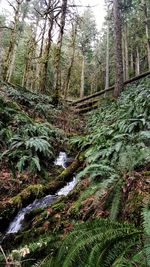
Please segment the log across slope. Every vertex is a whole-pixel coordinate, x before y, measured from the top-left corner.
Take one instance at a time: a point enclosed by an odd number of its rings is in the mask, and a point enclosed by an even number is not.
[[[114,86],[113,86],[109,87],[109,88],[93,94],[78,100],[71,103],[72,106],[76,106],[78,104],[86,101],[97,97],[103,95],[108,92],[110,92],[114,90]],[[126,85],[136,81],[140,79],[150,75],[150,71],[143,73],[128,80],[124,82],[124,85]]]

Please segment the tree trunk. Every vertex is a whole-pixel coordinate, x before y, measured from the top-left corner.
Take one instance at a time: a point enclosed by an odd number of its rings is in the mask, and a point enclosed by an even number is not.
[[[23,11],[21,22],[21,26],[19,28],[19,25],[20,21],[19,21],[21,14],[20,15],[21,7],[23,0],[16,0],[16,7],[14,7],[15,12],[14,21],[14,27],[12,31],[11,39],[8,54],[5,63],[5,78],[9,83],[11,80],[11,79],[15,66],[15,62],[17,50],[19,39],[20,36],[22,31],[23,31],[24,22],[27,12],[27,8],[29,0],[28,2],[27,0]]]
[[[133,53],[131,51],[130,62],[130,66],[132,74],[134,74],[134,62]]]
[[[75,53],[76,36],[77,34],[77,22],[75,22],[75,25],[72,25],[72,53],[70,65],[68,69],[68,71],[65,84],[64,93],[64,98],[66,99],[69,88],[71,73],[74,61]]]
[[[136,76],[140,74],[140,60],[139,49],[137,46],[136,51]]]
[[[29,40],[28,40],[26,52],[25,62],[24,71],[22,79],[22,87],[27,87],[28,81],[28,79],[31,79],[30,76],[31,66],[33,63],[33,59],[35,55],[36,47],[36,34],[32,35],[34,36],[31,36]],[[34,80],[34,74],[32,77],[32,81]]]
[[[80,98],[83,98],[84,97],[84,93],[85,79],[85,55],[83,54],[82,64],[81,79],[81,83],[80,94]]]
[[[106,76],[105,85],[105,89],[109,88],[109,36],[110,30],[109,19],[107,22],[107,41],[106,56]]]
[[[41,84],[40,87],[40,91],[43,93],[45,93],[47,86],[48,79],[47,75],[48,71],[48,67],[49,55],[51,46],[52,38],[52,31],[54,23],[53,17],[49,20],[50,24],[48,32],[48,38],[47,43],[45,48],[44,59],[42,74]]]
[[[115,83],[114,96],[118,98],[123,88],[123,69],[122,52],[122,37],[121,20],[120,2],[120,0],[113,0],[113,7],[114,25],[114,37],[115,55]]]
[[[124,37],[123,35],[122,42],[122,54],[123,68],[123,79],[125,80],[126,75],[125,62],[125,46],[124,41]]]
[[[12,68],[13,63],[12,65],[12,58],[14,62],[14,57],[16,52],[15,49],[16,51],[18,32],[18,26],[20,14],[20,5],[21,5],[19,1],[18,0],[17,5],[14,9],[15,11],[14,21],[14,25],[13,29],[11,33],[10,42],[7,55],[6,56],[3,69],[4,69],[3,74],[4,72],[4,80],[7,80],[8,82],[8,77],[10,82],[10,78],[11,78],[9,74],[10,72],[10,67]],[[12,74],[12,69],[11,72]]]
[[[145,18],[145,28],[146,32],[147,44],[147,49],[148,63],[149,71],[150,69],[150,40],[149,27],[149,23],[148,10],[147,5],[145,0],[141,0],[143,5],[143,9]]]
[[[13,72],[15,68],[15,62],[16,56],[18,45],[16,42],[15,45],[14,45],[11,57],[11,60],[8,71],[7,72],[6,80],[9,82],[11,81],[11,79]]]
[[[124,42],[125,56],[125,80],[128,80],[129,78],[129,62],[128,47],[128,27],[126,22],[125,27],[125,31]]]
[[[67,10],[67,0],[63,0],[62,2],[61,13],[60,30],[57,45],[56,57],[55,64],[56,73],[55,74],[55,84],[54,88],[55,90],[53,98],[53,104],[57,106],[59,102],[59,98],[61,86],[60,81],[60,69],[61,57],[61,53],[62,41],[64,32],[65,22]]]

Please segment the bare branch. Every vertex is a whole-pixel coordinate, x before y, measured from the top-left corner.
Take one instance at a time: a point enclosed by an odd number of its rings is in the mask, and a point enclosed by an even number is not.
[[[16,13],[16,9],[13,4],[9,1],[7,1],[8,3],[14,10]]]
[[[0,29],[4,29],[13,30],[13,28],[5,26],[0,26]]]

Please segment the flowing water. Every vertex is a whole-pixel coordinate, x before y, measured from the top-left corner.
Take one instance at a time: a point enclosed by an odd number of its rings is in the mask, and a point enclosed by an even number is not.
[[[11,233],[17,233],[22,227],[23,223],[26,213],[27,213],[32,210],[37,208],[41,208],[46,207],[54,202],[58,197],[58,196],[65,195],[65,196],[75,187],[76,183],[76,178],[74,177],[73,176],[73,180],[67,184],[67,185],[62,188],[54,195],[48,195],[40,199],[35,200],[34,202],[26,207],[21,209],[13,220],[10,224],[6,232],[6,236],[7,235]],[[66,168],[67,156],[65,152],[60,152],[59,156],[57,158],[54,163],[56,165],[61,166],[64,168]]]

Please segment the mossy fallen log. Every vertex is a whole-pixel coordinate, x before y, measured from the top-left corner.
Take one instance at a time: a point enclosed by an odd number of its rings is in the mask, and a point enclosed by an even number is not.
[[[50,194],[54,195],[60,189],[64,186],[65,186],[68,181],[72,178],[74,172],[83,164],[84,160],[84,156],[83,154],[79,154],[75,159],[72,164],[65,169],[59,176],[54,179],[54,181],[49,183],[45,186],[41,184],[33,185],[31,185],[26,188],[18,194],[10,199],[6,202],[0,204],[0,232],[2,232],[6,230],[8,226],[8,225],[15,215],[16,215],[20,208],[24,207],[31,203],[36,199],[40,199],[48,194]]]

